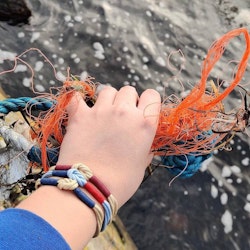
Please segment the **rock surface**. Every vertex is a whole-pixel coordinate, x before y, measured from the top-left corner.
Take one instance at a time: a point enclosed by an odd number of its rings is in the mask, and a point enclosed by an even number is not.
[[[30,18],[32,14],[25,1],[23,0],[7,0],[5,1],[1,1],[0,4],[0,21],[5,21],[9,23],[11,25],[18,25],[25,24],[29,23],[29,18]]]

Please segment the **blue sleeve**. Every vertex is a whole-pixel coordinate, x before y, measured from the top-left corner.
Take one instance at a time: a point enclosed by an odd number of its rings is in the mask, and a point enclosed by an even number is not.
[[[40,217],[26,210],[14,208],[10,208],[0,212],[0,250],[27,250],[25,249],[34,250],[60,250],[69,250],[70,248],[60,233],[54,228],[50,224]]]

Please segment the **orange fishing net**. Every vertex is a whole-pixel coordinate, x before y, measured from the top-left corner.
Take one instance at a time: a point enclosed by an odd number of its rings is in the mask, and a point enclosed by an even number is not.
[[[183,155],[193,153],[198,153],[205,154],[225,144],[221,141],[229,134],[222,131],[230,132],[234,126],[237,126],[237,119],[235,115],[229,119],[227,115],[222,113],[224,112],[222,102],[239,83],[242,78],[247,66],[250,50],[250,37],[247,29],[241,28],[231,31],[224,35],[211,46],[203,63],[200,82],[195,86],[187,97],[183,100],[169,97],[163,102],[158,127],[152,148],[156,155]],[[209,92],[207,88],[207,81],[210,73],[217,61],[221,58],[226,46],[231,39],[242,34],[245,38],[246,47],[234,77],[228,88],[221,92],[221,86],[216,87],[214,83],[210,83],[211,87]],[[218,130],[218,126],[223,126],[223,129]],[[216,131],[221,131],[220,133]]]

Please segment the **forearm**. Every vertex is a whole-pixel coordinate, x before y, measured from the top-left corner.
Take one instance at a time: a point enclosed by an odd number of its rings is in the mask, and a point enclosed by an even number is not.
[[[55,187],[51,186],[42,186],[29,197],[18,206],[18,208],[25,209],[34,213],[46,220],[49,223],[61,234],[71,247],[73,249],[82,249],[94,235],[96,228],[96,220],[94,212],[83,203],[75,196],[73,192],[69,191],[64,191],[60,190]]]

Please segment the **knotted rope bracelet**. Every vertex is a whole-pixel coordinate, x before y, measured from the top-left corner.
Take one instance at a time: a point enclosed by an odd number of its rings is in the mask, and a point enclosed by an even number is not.
[[[81,163],[71,165],[58,165],[53,167],[38,180],[35,187],[39,187],[41,185],[49,185],[56,186],[62,190],[72,190],[81,201],[94,211],[97,221],[97,227],[96,232],[94,236],[95,237],[106,228],[107,225],[111,222],[113,217],[116,215],[118,208],[117,202],[115,198],[106,187],[91,171],[87,166]],[[90,198],[81,188],[86,189],[89,193],[98,203]],[[103,206],[103,211],[98,204],[99,203]],[[50,178],[55,177],[57,178]]]

